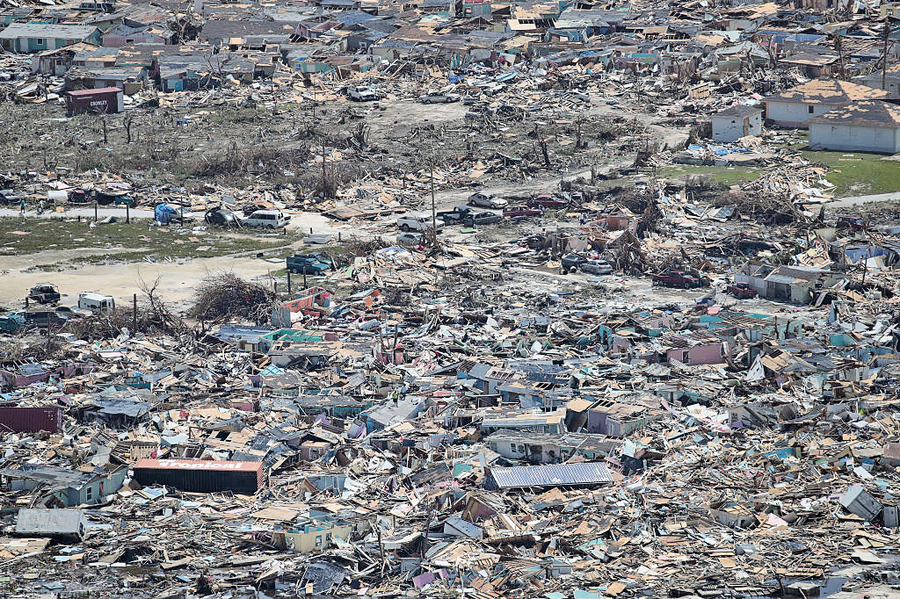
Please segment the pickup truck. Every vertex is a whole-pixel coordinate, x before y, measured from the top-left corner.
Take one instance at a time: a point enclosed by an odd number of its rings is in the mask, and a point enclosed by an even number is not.
[[[699,288],[703,286],[703,282],[697,277],[683,271],[674,270],[653,275],[652,280],[653,285],[660,285],[668,287],[685,288],[683,289],[694,288]]]
[[[286,258],[286,268],[291,272],[297,274],[320,275],[324,273],[333,267],[333,263],[326,257],[316,254],[308,255],[297,255]]]
[[[446,224],[463,224],[474,214],[471,208],[467,206],[456,206],[450,211],[437,212],[436,216]]]
[[[58,288],[54,285],[49,283],[42,283],[31,288],[28,297],[29,300],[42,304],[54,304],[59,302],[61,298]]]
[[[528,207],[523,205],[512,205],[503,210],[503,217],[520,218],[541,215],[541,211],[537,209]]]
[[[757,297],[758,292],[746,283],[737,283],[726,286],[726,292],[738,299],[751,299]]]

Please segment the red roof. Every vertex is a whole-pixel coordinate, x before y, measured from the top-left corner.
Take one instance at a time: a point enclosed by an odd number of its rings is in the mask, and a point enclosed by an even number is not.
[[[68,95],[78,97],[85,96],[89,96],[97,94],[105,94],[117,92],[122,92],[122,90],[116,87],[106,87],[104,88],[91,89],[79,90],[71,91],[67,92]]]

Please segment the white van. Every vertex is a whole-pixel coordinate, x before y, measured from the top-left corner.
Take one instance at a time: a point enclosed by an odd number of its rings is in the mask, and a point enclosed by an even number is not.
[[[244,219],[241,223],[243,227],[260,227],[272,229],[281,228],[286,226],[290,219],[281,212],[277,210],[257,210],[248,217]]]
[[[101,294],[89,292],[79,293],[78,302],[78,308],[91,311],[95,313],[107,313],[115,310],[115,302],[113,297]]]

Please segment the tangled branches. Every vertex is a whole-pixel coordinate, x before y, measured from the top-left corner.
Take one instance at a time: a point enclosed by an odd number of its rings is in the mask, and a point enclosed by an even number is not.
[[[246,281],[232,273],[224,273],[204,279],[198,286],[195,304],[188,313],[191,317],[208,321],[222,321],[241,316],[259,323],[267,319],[269,310],[275,299],[274,292],[258,284]]]

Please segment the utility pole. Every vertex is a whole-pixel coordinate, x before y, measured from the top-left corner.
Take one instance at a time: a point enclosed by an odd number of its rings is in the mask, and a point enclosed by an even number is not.
[[[890,17],[886,15],[885,17],[884,30],[883,59],[881,90],[886,90],[886,73],[888,61],[887,50],[888,52],[888,42],[891,30],[890,25]]]
[[[327,190],[326,157],[325,156],[325,141],[323,136],[322,143],[322,168],[323,172],[322,175],[322,183],[323,199],[327,198],[326,192]]]
[[[436,226],[436,206],[435,201],[434,180],[433,163],[433,159],[429,162],[430,170],[430,184],[431,194],[432,216],[432,230],[436,240],[437,231]]]

